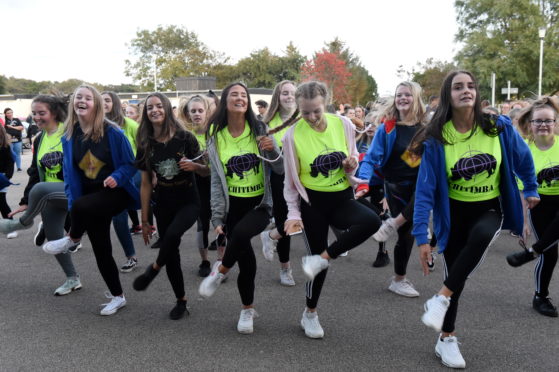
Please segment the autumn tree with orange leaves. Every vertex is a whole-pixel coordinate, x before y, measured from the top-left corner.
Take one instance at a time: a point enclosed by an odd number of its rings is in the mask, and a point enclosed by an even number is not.
[[[301,68],[301,77],[302,81],[316,80],[327,84],[332,101],[331,103],[337,104],[350,102],[350,97],[346,89],[349,79],[352,75],[347,66],[345,61],[341,57],[339,53],[332,53],[324,49],[320,52],[317,52],[312,59],[306,61]]]

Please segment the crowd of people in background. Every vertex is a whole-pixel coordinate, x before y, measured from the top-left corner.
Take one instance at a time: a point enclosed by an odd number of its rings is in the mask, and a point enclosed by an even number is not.
[[[304,308],[300,324],[308,338],[325,337],[316,311],[329,266],[372,237],[379,245],[373,268],[394,264],[394,274],[389,281],[388,290],[404,298],[421,296],[405,273],[415,243],[418,247],[420,263],[425,276],[434,270],[436,257],[440,257],[445,279],[439,291],[425,303],[421,321],[438,333],[435,351],[447,367],[464,368],[466,363],[459,349],[455,327],[459,301],[467,280],[482,262],[489,247],[505,229],[518,238],[523,250],[507,255],[507,262],[515,268],[536,259],[533,308],[543,316],[558,317],[557,309],[549,299],[549,286],[558,257],[559,223],[559,148],[557,119],[559,100],[555,97],[502,102],[497,109],[481,98],[475,77],[466,71],[452,71],[444,80],[439,94],[423,98],[421,87],[412,81],[397,84],[393,95],[363,105],[340,103],[335,108],[325,83],[282,81],[275,87],[269,102],[262,99],[252,102],[248,88],[240,82],[228,85],[219,97],[212,91],[182,98],[175,108],[164,93],[151,93],[139,103],[123,102],[115,92],[98,92],[93,86],[81,85],[69,97],[39,95],[32,100],[28,129],[10,108],[5,108],[0,134],[0,233],[15,239],[19,230],[32,228],[36,215],[41,217],[33,243],[55,257],[65,275],[65,282],[53,291],[58,297],[83,288],[72,258],[87,234],[99,271],[107,287],[108,303],[103,305],[100,315],[113,315],[127,303],[118,273],[132,273],[139,265],[132,235],[141,235],[144,242],[159,250],[156,260],[134,279],[133,290],[145,292],[164,266],[176,301],[168,316],[175,321],[188,315],[180,251],[181,237],[196,223],[196,246],[200,254],[200,295],[208,299],[216,292],[234,266],[238,266],[237,286],[242,307],[237,325],[238,333],[253,334],[255,317],[256,257],[250,238],[260,236],[262,257],[271,262],[278,255],[280,285],[296,287],[291,260],[291,237],[301,235],[308,251],[301,264],[306,278]],[[21,156],[25,132],[34,149],[28,181],[19,205],[13,211],[6,200],[12,175],[23,170]],[[111,223],[123,253],[112,252]],[[114,256],[122,254],[123,265],[117,265]],[[527,243],[531,234],[536,243]]]

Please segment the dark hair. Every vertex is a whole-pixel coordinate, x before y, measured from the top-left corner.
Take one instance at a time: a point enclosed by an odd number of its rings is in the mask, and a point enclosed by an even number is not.
[[[231,89],[235,86],[241,86],[246,91],[248,104],[247,105],[247,110],[245,113],[245,118],[247,121],[252,135],[254,136],[254,129],[257,125],[258,121],[254,112],[252,109],[250,95],[246,86],[240,82],[236,82],[227,86],[222,92],[221,100],[217,106],[215,111],[208,122],[209,124],[207,133],[207,137],[211,137],[214,136],[228,125],[227,100]]]
[[[218,106],[220,102],[220,99],[212,90],[208,90],[208,93],[205,95],[210,98],[214,101],[214,102],[216,106]]]
[[[443,135],[443,128],[446,123],[452,119],[453,112],[451,105],[452,80],[459,74],[467,74],[472,80],[475,87],[476,94],[473,111],[473,127],[471,133],[473,135],[476,127],[480,127],[483,132],[489,136],[497,136],[500,132],[495,123],[497,116],[493,115],[484,114],[481,107],[481,100],[478,86],[475,78],[472,73],[462,70],[457,70],[449,73],[444,79],[441,87],[439,104],[429,124],[419,130],[411,141],[410,147],[410,151],[417,155],[421,155],[423,151],[423,143],[431,137],[443,145],[450,144],[445,139]]]
[[[68,107],[70,100],[70,96],[41,95],[38,95],[33,99],[32,104],[36,102],[42,103],[47,105],[50,113],[54,115],[56,122],[65,122],[68,112]]]
[[[110,96],[112,101],[112,107],[111,112],[105,113],[105,117],[121,126],[124,124],[124,118],[121,101],[117,94],[112,91],[105,91],[100,94],[105,96],[105,94]]]
[[[434,100],[439,98],[439,96],[437,95],[431,95],[429,98],[429,103],[433,102]]]
[[[9,141],[7,133],[4,127],[5,126],[0,125],[0,148],[7,147],[11,146],[10,145],[10,141]]]
[[[254,103],[258,106],[261,106],[265,108],[269,107],[268,106],[268,103],[266,101],[262,100],[259,100]]]
[[[10,108],[5,108],[4,110],[4,114],[5,114],[9,111],[14,111]]]
[[[152,148],[151,142],[155,140],[153,126],[147,115],[148,100],[152,97],[156,97],[160,99],[163,105],[165,115],[165,119],[162,127],[162,131],[161,135],[165,138],[170,138],[172,133],[185,132],[184,128],[175,117],[172,110],[172,105],[169,99],[164,94],[157,92],[148,95],[145,99],[140,124],[137,132],[137,136],[136,140],[138,152],[142,151],[142,156],[137,161],[142,164],[150,171],[149,158]]]

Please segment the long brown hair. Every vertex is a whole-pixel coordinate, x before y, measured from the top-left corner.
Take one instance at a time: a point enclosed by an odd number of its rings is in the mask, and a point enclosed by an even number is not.
[[[10,141],[6,132],[4,126],[0,125],[0,148],[7,147],[11,146],[10,145]]]
[[[292,84],[296,89],[296,85],[293,81],[287,80],[283,80],[277,84],[274,88],[271,100],[270,105],[263,119],[263,123],[269,124],[275,115],[279,111],[280,105],[280,101],[281,91],[284,85],[288,84]]]

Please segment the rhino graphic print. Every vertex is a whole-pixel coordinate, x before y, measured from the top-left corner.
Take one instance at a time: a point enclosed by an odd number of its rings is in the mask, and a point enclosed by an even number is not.
[[[241,179],[251,171],[254,170],[254,174],[258,173],[260,162],[256,154],[252,153],[245,153],[245,154],[233,156],[229,159],[225,165],[227,172],[226,177],[232,178],[234,174],[238,176]]]
[[[490,154],[472,151],[470,151],[462,155],[463,157],[459,159],[451,169],[452,180],[458,180],[462,178],[467,181],[471,179],[487,170],[488,173],[487,179],[495,172],[497,164],[497,160]]]
[[[545,182],[546,186],[551,186],[552,182],[558,180],[559,180],[559,165],[554,165],[550,164],[551,166],[547,168],[544,168],[538,172],[537,177],[537,183],[541,185]]]
[[[327,152],[330,150],[325,150],[321,155],[317,156],[314,160],[310,165],[311,171],[310,175],[315,178],[318,177],[319,172],[325,177],[329,177],[330,173],[342,167],[342,162],[346,157],[343,152]]]

